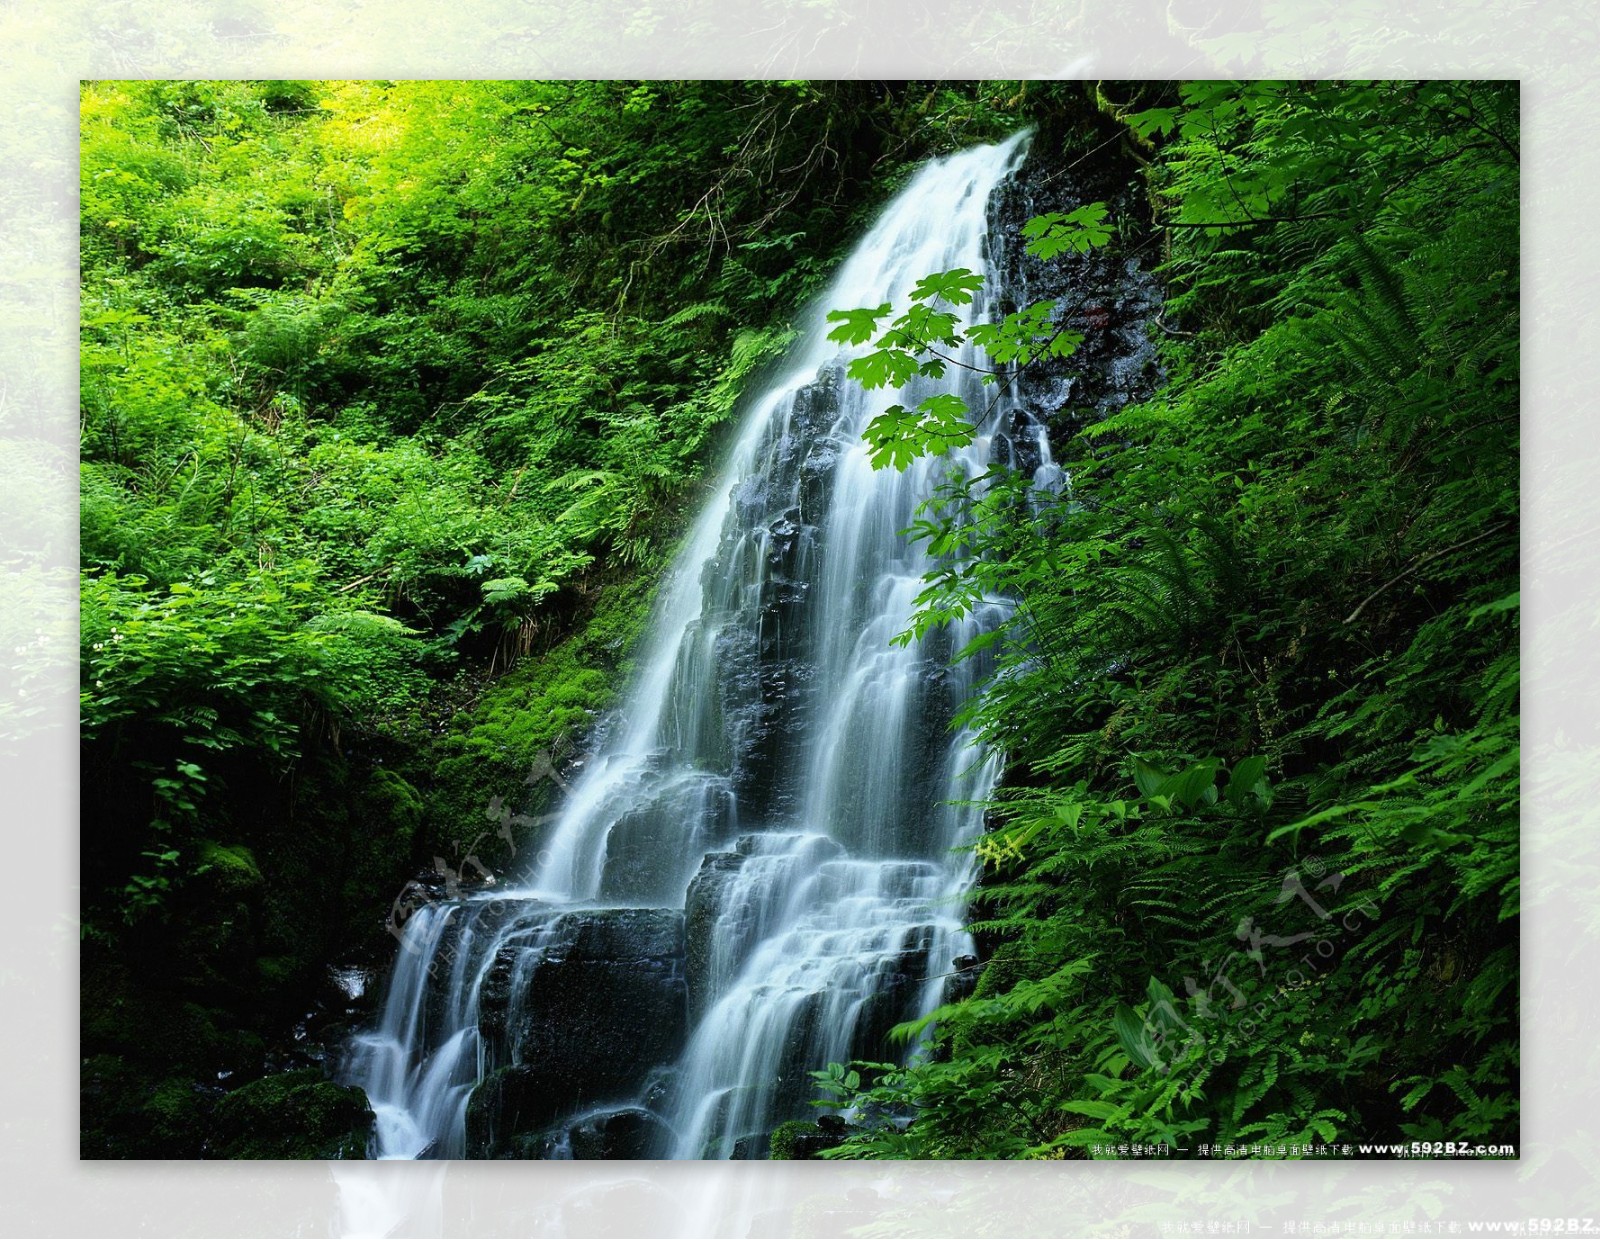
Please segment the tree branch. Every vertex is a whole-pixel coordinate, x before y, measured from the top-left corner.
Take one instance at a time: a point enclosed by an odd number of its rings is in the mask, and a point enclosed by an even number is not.
[[[1367,606],[1388,589],[1430,561],[1451,553],[1483,540],[1504,529],[1504,522],[1472,537],[1419,558],[1406,568],[1381,585],[1364,599],[1342,622],[1347,625],[1353,623],[1361,614]]]

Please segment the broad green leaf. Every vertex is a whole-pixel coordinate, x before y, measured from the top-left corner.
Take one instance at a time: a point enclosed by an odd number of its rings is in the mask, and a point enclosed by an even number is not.
[[[1250,795],[1264,779],[1267,763],[1266,757],[1253,756],[1243,760],[1235,766],[1230,776],[1226,794],[1230,804],[1237,808],[1242,809],[1247,807]]]
[[[1155,1061],[1154,1045],[1146,1031],[1144,1022],[1133,1009],[1125,1004],[1118,1004],[1114,1017],[1114,1029],[1118,1041],[1133,1063],[1142,1069],[1150,1068]]]
[[[954,305],[965,305],[971,302],[975,293],[982,287],[983,278],[966,268],[957,269],[931,274],[920,279],[912,290],[911,297],[917,301],[942,300]]]
[[[864,343],[876,334],[878,320],[891,313],[892,307],[888,302],[874,309],[830,310],[826,317],[828,322],[839,324],[828,332],[828,339],[852,346]]]
[[[1060,1110],[1083,1115],[1100,1120],[1108,1120],[1117,1116],[1122,1109],[1108,1102],[1093,1100],[1071,1100],[1060,1104]]]
[[[1160,794],[1170,778],[1170,774],[1141,757],[1135,755],[1132,760],[1133,774],[1136,785],[1141,795],[1148,798]]]
[[[887,386],[898,388],[902,386],[918,373],[919,365],[915,356],[903,348],[879,348],[860,357],[852,359],[848,368],[849,375],[869,390]]]

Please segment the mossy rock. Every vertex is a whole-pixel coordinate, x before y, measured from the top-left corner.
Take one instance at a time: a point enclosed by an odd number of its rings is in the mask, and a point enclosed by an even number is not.
[[[274,989],[281,989],[292,985],[301,979],[306,970],[305,962],[295,956],[268,956],[259,958],[256,963],[258,973],[263,984]]]
[[[207,1101],[199,1091],[194,1081],[174,1077],[162,1081],[151,1093],[143,1109],[149,1124],[148,1132],[153,1148],[176,1150],[193,1145],[199,1132],[203,1130]]]
[[[487,686],[470,713],[458,713],[433,749],[435,756],[425,799],[426,839],[442,850],[464,834],[470,839],[483,830],[491,797],[501,797],[512,810],[534,817],[552,806],[560,788],[554,781],[526,782],[531,766],[542,756],[583,741],[598,714],[612,705],[628,674],[627,656],[645,626],[658,577],[654,571],[645,571],[604,589],[591,616],[583,625],[543,653],[528,656]],[[490,835],[479,842],[480,858],[494,870],[514,863],[512,855]]]
[[[205,1154],[203,1139],[209,1120],[210,1100],[194,1079],[175,1076],[162,1079],[114,1055],[99,1055],[83,1060],[80,1071],[80,1157],[87,1159],[198,1158]]]
[[[177,929],[177,953],[188,963],[179,974],[188,985],[198,987],[216,999],[233,993],[235,999],[246,998],[234,990],[249,958],[255,953],[268,884],[254,849],[207,838],[198,844],[193,886],[185,898],[185,914]]]
[[[803,1120],[792,1120],[781,1124],[772,1131],[769,1141],[769,1157],[773,1160],[816,1160],[821,1150],[835,1143],[837,1139],[830,1139],[815,1122]]]
[[[181,1001],[171,994],[140,990],[119,970],[96,970],[93,977],[107,982],[105,986],[84,985],[80,1019],[80,1039],[86,1054],[110,1053],[138,1063],[162,1076],[174,1073],[202,1074],[248,1066],[248,1058],[242,1058],[238,1034],[225,1029],[228,1023],[224,1012],[192,1001]]]
[[[200,844],[198,852],[200,872],[207,876],[219,895],[237,898],[248,898],[260,890],[264,882],[263,876],[253,852],[250,848],[238,845],[229,846],[207,839]]]
[[[973,992],[973,998],[978,999],[993,997],[1004,994],[1028,975],[1027,963],[1017,942],[1008,942],[1000,945],[982,968]]]
[[[386,829],[394,836],[396,845],[409,845],[422,818],[424,807],[422,796],[414,786],[394,771],[384,768],[373,771],[366,781],[365,800],[369,815],[384,823]]]
[[[121,1159],[151,1157],[183,1157],[184,1151],[155,1149],[142,1107],[154,1083],[150,1075],[116,1055],[100,1054],[84,1059],[80,1066],[80,1157],[84,1159]]]
[[[375,1116],[362,1089],[334,1084],[315,1068],[267,1076],[228,1094],[217,1103],[213,1156],[231,1159],[364,1159]]]

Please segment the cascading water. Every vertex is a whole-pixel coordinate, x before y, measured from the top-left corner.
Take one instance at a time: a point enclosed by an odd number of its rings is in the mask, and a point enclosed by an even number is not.
[[[989,408],[996,392],[958,365],[896,393],[867,393],[844,376],[851,353],[828,342],[821,311],[792,356],[793,368],[750,409],[715,496],[698,519],[661,601],[638,681],[571,794],[525,887],[427,906],[411,918],[378,1026],[353,1042],[346,1076],[364,1087],[378,1116],[377,1156],[758,1156],[773,1125],[807,1112],[811,1069],[856,1056],[882,1057],[884,1031],[939,1004],[955,959],[972,951],[961,921],[970,869],[957,847],[975,836],[998,763],[949,722],[987,669],[982,656],[949,666],[949,655],[999,619],[993,607],[920,641],[897,645],[931,559],[901,532],[947,470],[979,474],[995,459],[1027,462],[1042,485],[1060,485],[1042,433],[1001,398],[969,448],[897,469],[872,470],[861,436],[866,421],[895,399],[909,406],[936,391],[958,391],[975,412]],[[835,278],[826,307],[903,305],[921,276],[962,266],[991,276],[989,199],[1024,157],[1023,135],[926,165],[893,201]],[[996,305],[964,307],[973,318],[994,316]]]

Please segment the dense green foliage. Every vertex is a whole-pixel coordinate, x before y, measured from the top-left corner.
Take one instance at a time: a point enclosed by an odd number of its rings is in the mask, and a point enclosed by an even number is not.
[[[975,995],[936,1014],[924,1057],[828,1073],[829,1098],[858,1103],[842,1155],[898,1157],[1073,1156],[1123,1144],[1515,1139],[1517,1050],[1517,102],[1514,87],[1474,84],[1102,86],[926,83],[150,82],[84,86],[82,167],[83,1149],[88,1157],[356,1153],[362,1108],[305,1067],[291,1029],[325,997],[328,962],[383,958],[388,903],[417,867],[474,854],[496,871],[513,864],[505,807],[544,809],[543,756],[571,748],[621,684],[654,587],[737,405],[864,218],[925,155],[1039,122],[1036,150],[1144,164],[1150,218],[1116,219],[1099,203],[1028,226],[1033,253],[1062,259],[1137,236],[1160,249],[1172,297],[1159,324],[1167,386],[1108,421],[1061,409],[1052,431],[1073,485],[1052,503],[1003,473],[949,484],[917,526],[945,557],[915,624],[925,629],[995,594],[1015,600],[997,675],[969,714],[1009,763],[986,837],[976,925],[987,961]],[[855,373],[870,384],[937,369],[972,274],[933,272],[913,307],[838,308],[841,337],[878,343]],[[878,418],[867,435],[884,468],[967,440],[977,411],[937,398]],[[971,333],[1000,369],[1067,363],[1080,340],[1030,306]],[[806,1158],[838,1128],[789,1127],[773,1146]]]
[[[1015,599],[999,673],[968,712],[1011,765],[978,851],[985,867],[975,927],[991,954],[974,996],[934,1013],[929,1051],[906,1068],[880,1063],[818,1074],[827,1104],[853,1104],[856,1129],[832,1157],[1113,1157],[1133,1146],[1300,1154],[1365,1141],[1512,1144],[1518,1135],[1518,121],[1514,84],[1200,84],[1145,94],[1116,112],[1145,153],[1154,226],[1166,247],[1165,386],[1152,399],[1085,426],[1059,453],[1073,485],[1051,503],[1005,472],[950,482],[917,526],[946,561],[922,594],[919,631],[996,594]],[[967,425],[960,404],[879,421],[882,465],[941,449]],[[905,366],[952,342],[949,319],[880,342]],[[1024,362],[1049,336],[1023,310],[1007,323]],[[1040,225],[1093,247],[1099,216]],[[926,306],[971,295],[947,274],[928,281]]]
[[[377,82],[91,82],[82,89],[82,699],[85,1154],[139,1154],[134,1133],[167,1123],[149,1097],[183,1100],[183,1119],[147,1148],[192,1155],[221,1120],[218,1073],[235,1086],[268,1068],[301,1062],[290,1028],[325,995],[329,960],[384,958],[389,903],[420,865],[478,863],[497,872],[526,860],[527,836],[495,827],[547,808],[549,753],[570,752],[621,682],[652,592],[742,391],[793,335],[790,323],[865,217],[922,157],[1015,126],[1019,87],[873,83]]]

